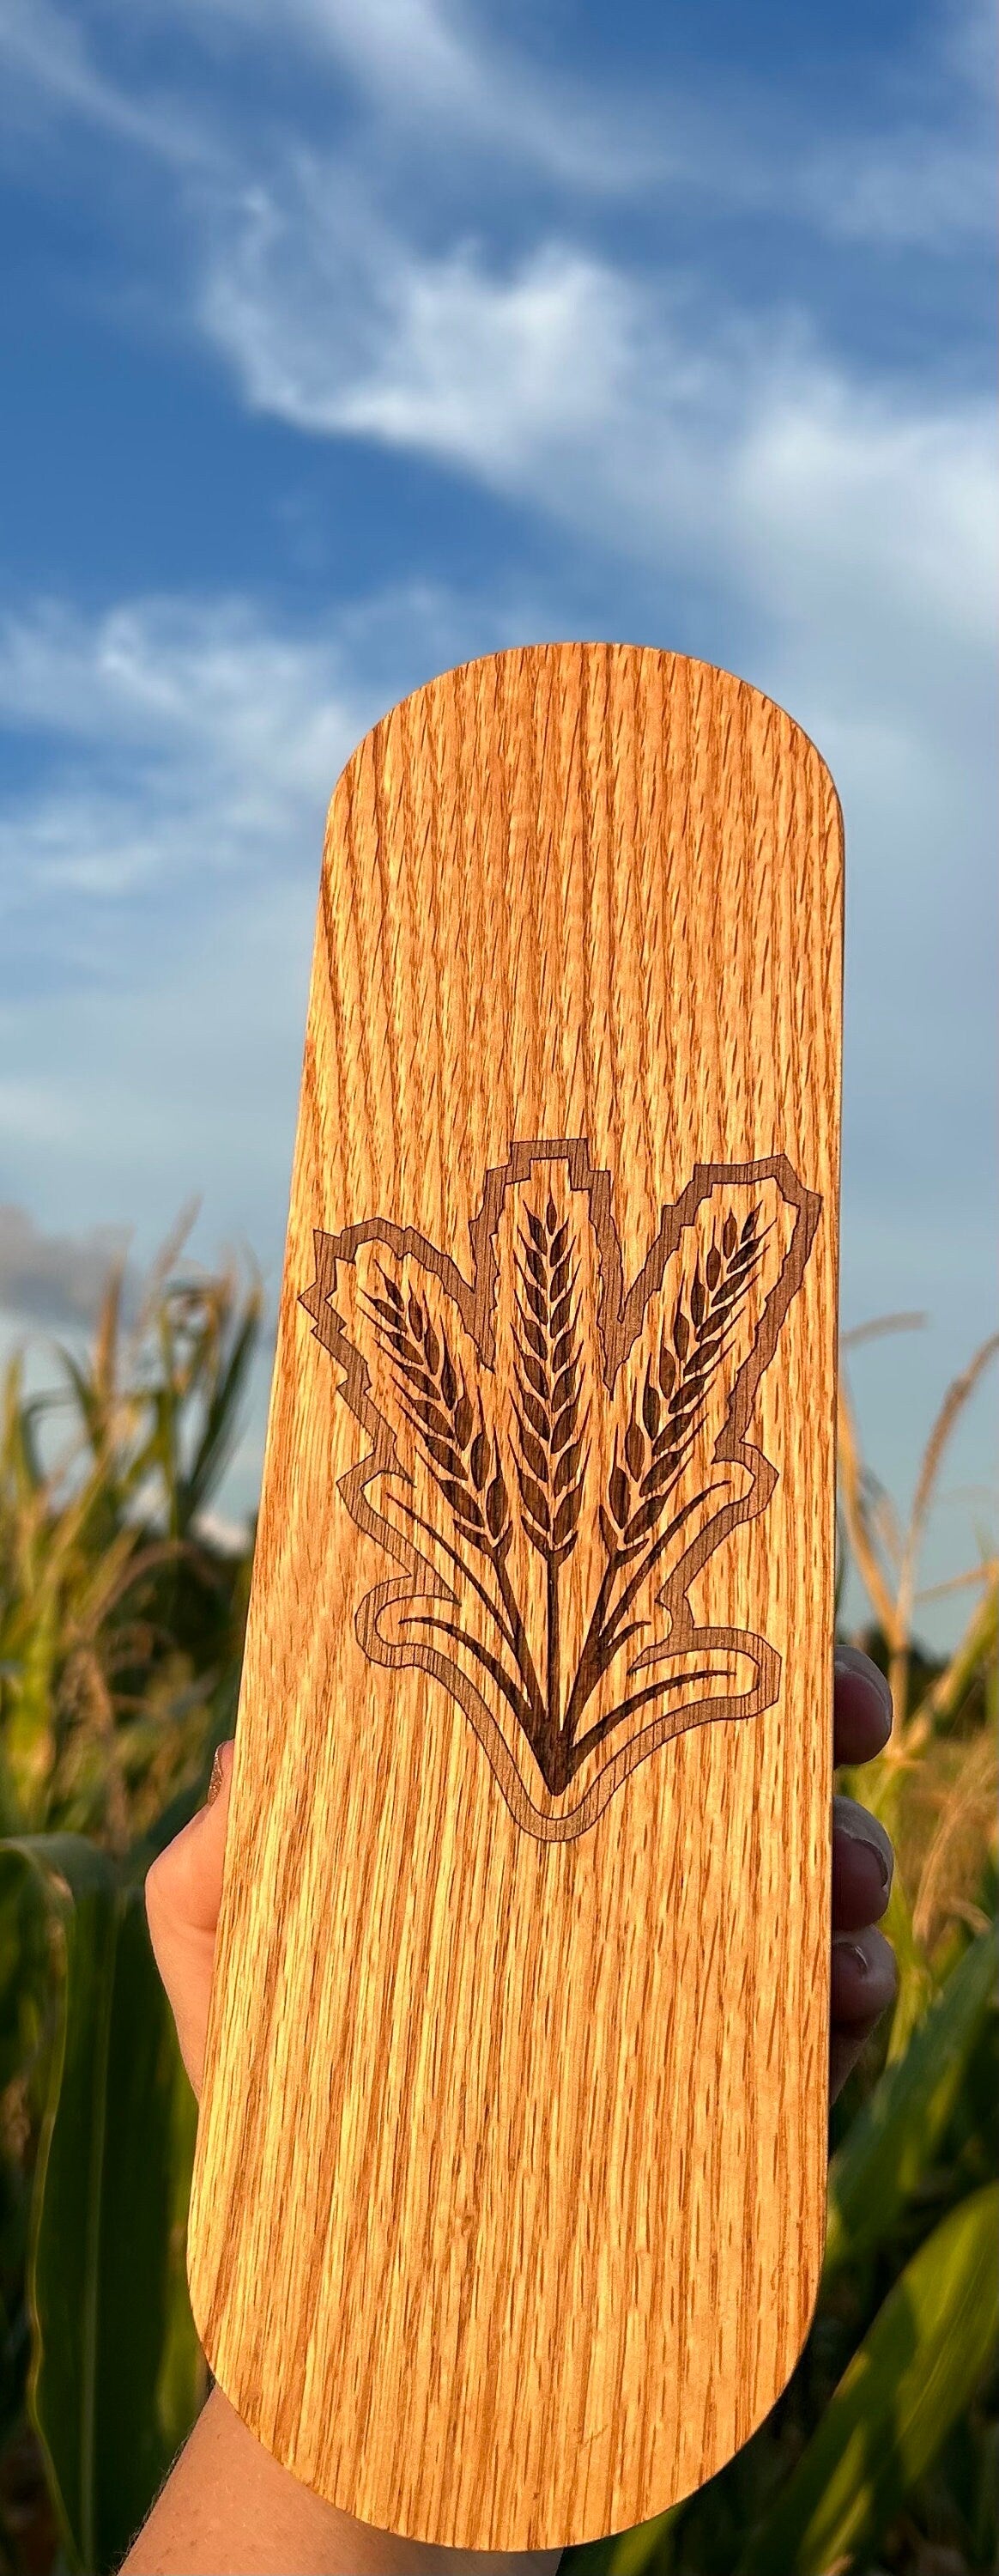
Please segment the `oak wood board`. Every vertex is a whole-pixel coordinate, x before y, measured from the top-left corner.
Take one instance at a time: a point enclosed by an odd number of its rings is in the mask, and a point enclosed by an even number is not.
[[[559,2546],[631,2527],[702,2484],[745,2441],[784,2387],[810,2324],[823,2252],[826,2175],[842,830],[834,784],[811,740],[774,702],[720,669],[651,648],[570,644],[517,649],[452,670],[395,707],[356,749],[334,791],[326,834],[189,2237],[191,2300],[212,2371],[248,2425],[303,2481],[362,2520],[413,2538],[478,2549]]]

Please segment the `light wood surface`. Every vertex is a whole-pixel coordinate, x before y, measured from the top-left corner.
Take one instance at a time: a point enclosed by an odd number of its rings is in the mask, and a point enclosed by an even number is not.
[[[826,2166],[834,1408],[841,952],[841,827],[834,787],[814,746],[772,702],[720,670],[654,650],[568,644],[514,651],[451,671],[395,708],[356,750],[334,793],[326,841],[190,2235],[191,2297],[213,2372],[252,2430],[306,2482],[359,2518],[412,2537],[474,2548],[554,2546],[629,2527],[703,2482],[744,2442],[784,2386],[808,2328],[822,2255]]]

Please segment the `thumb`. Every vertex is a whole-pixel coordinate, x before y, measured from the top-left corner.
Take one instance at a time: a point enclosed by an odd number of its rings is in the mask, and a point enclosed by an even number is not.
[[[200,2090],[207,2018],[221,1890],[234,1746],[230,1739],[218,1749],[206,1803],[150,1866],[145,1883],[146,1908],[153,1951],[174,2016],[183,2059],[196,2093]]]

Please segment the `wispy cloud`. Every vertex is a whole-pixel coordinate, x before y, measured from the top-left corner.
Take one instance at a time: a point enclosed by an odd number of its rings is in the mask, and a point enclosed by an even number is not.
[[[83,1222],[94,1203],[135,1224],[147,1253],[193,1187],[211,1200],[213,1218],[273,1253],[290,1150],[321,846],[328,798],[349,750],[387,705],[430,670],[462,657],[461,606],[443,593],[395,592],[337,611],[309,636],[293,635],[249,601],[137,600],[95,616],[44,601],[0,627],[0,724],[39,752],[38,773],[6,801],[0,844],[4,921],[0,1031],[9,1072],[0,1080],[0,1150],[10,1195],[41,1210],[52,1232]],[[478,615],[482,647],[505,640],[496,608]]]
[[[556,239],[499,266],[470,244],[437,257],[418,256],[382,222],[341,199],[314,167],[301,163],[282,206],[259,190],[216,251],[202,318],[238,370],[250,403],[314,435],[353,434],[434,457],[589,533],[595,544],[668,567],[723,568],[766,609],[805,619],[882,616],[886,599],[957,634],[984,637],[992,624],[983,533],[995,514],[990,418],[986,405],[877,382],[825,353],[801,317],[706,315],[688,290],[640,279]]]
[[[521,260],[491,267],[470,244],[434,257],[420,256],[328,173],[300,161],[283,202],[259,188],[232,212],[226,238],[216,245],[201,302],[202,323],[237,368],[250,403],[312,433],[360,435],[434,456],[509,489],[545,451],[588,444],[616,424],[625,380],[634,366],[644,298],[608,265],[558,242],[544,243]]]
[[[227,876],[245,885],[284,848],[291,865],[306,823],[315,824],[370,701],[331,639],[296,635],[264,623],[246,600],[195,602],[168,598],[126,603],[93,620],[52,601],[0,621],[0,724],[40,744],[43,779],[8,801],[0,833],[0,851],[14,913],[70,896],[119,898],[168,882],[177,901],[192,878],[202,885]],[[363,617],[352,621],[362,642]]]
[[[413,157],[432,168],[436,141],[443,130],[460,172],[475,154],[480,181],[485,160],[531,168],[550,181],[587,193],[629,196],[697,163],[692,138],[679,117],[675,145],[667,150],[661,124],[642,102],[596,99],[579,79],[546,77],[464,12],[424,0],[288,0],[279,25],[282,71],[301,77],[297,112],[285,117],[285,134],[314,124],[317,101],[345,87],[394,144],[396,158]],[[197,79],[198,47],[211,72],[226,48],[260,64],[265,80],[276,42],[274,15],[263,0],[164,0],[148,14],[147,31],[165,22],[194,49],[185,78],[180,66],[171,85],[142,77],[142,39],[119,64],[112,7],[100,51],[55,0],[0,0],[0,56],[8,70],[4,120],[11,128],[44,118],[76,119],[192,173],[248,176],[271,152],[277,123],[269,97],[262,116],[244,88],[237,118],[219,85]]]
[[[892,250],[952,251],[969,242],[987,241],[994,170],[988,136],[963,136],[952,142],[919,130],[872,144],[820,149],[801,174],[801,207],[810,213],[818,228],[834,239]]]
[[[320,64],[350,78],[379,116],[420,141],[425,154],[433,132],[445,127],[454,147],[486,147],[508,163],[533,162],[551,178],[589,189],[632,192],[663,163],[662,140],[655,144],[651,120],[643,108],[638,133],[623,104],[600,104],[579,77],[547,75],[500,36],[485,11],[442,0],[289,0],[282,28]],[[273,42],[273,20],[264,0],[216,0],[225,15],[255,32],[267,47]]]
[[[17,146],[52,121],[93,131],[186,179],[199,167],[219,171],[228,156],[219,125],[210,135],[203,129],[196,106],[177,95],[159,98],[154,88],[103,69],[77,20],[51,0],[0,0],[0,59],[4,78],[0,132]]]
[[[79,1236],[45,1233],[23,1207],[0,1203],[0,1310],[12,1316],[40,1324],[76,1325],[94,1322],[112,1267],[124,1258],[127,1238],[110,1228],[97,1228]]]
[[[287,0],[278,25],[265,0],[156,0],[139,28],[116,0],[103,14],[100,46],[56,0],[0,0],[0,56],[6,65],[6,120],[14,130],[48,116],[79,121],[175,170],[195,222],[213,188],[280,190],[280,167],[306,135],[318,138],[348,93],[363,124],[339,135],[335,171],[371,202],[374,167],[386,196],[413,197],[412,173],[419,170],[422,194],[450,213],[453,243],[488,214],[510,213],[509,184],[519,167],[544,193],[582,211],[590,200],[709,207],[719,215],[792,219],[827,237],[890,250],[954,251],[992,233],[990,24],[979,0],[961,0],[916,34],[896,84],[872,104],[859,97],[853,119],[841,106],[829,133],[772,72],[765,84],[716,59],[709,79],[656,75],[640,86],[618,77],[595,84],[584,71],[542,64],[527,44],[514,42],[499,13],[455,0]],[[167,27],[179,42],[172,78],[144,70],[144,41]],[[227,61],[258,72],[258,85],[241,77],[236,109],[222,74]],[[283,115],[268,75],[279,50]]]

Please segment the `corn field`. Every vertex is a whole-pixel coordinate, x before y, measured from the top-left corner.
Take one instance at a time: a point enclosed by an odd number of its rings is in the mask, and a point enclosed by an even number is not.
[[[203,1798],[215,1746],[234,1726],[252,1542],[233,1552],[212,1536],[211,1503],[231,1453],[260,1325],[259,1289],[238,1275],[186,1275],[175,1242],[156,1269],[136,1318],[126,1320],[122,1273],[111,1274],[88,1360],[58,1353],[52,1393],[29,1396],[19,1360],[6,1373],[0,1454],[0,2565],[14,2576],[103,2575],[117,2565],[204,2399],[206,2380],[185,2294],[184,2226],[196,2113],[148,1946],[141,1886],[147,1865]],[[886,1928],[900,1961],[899,1997],[834,2107],[827,2252],[818,2309],[798,2370],[770,2417],[718,2478],[656,2522],[565,2556],[573,2576],[895,2576],[984,2576],[999,2565],[999,2413],[995,1796],[997,1567],[986,1558],[959,1578],[969,1605],[963,1638],[945,1663],[919,1652],[919,1559],[949,1437],[995,1351],[989,1344],[956,1380],[930,1433],[909,1525],[902,1529],[866,1466],[845,1385],[840,1428],[842,1558],[866,1591],[867,1619],[857,1637],[891,1675],[894,1737],[879,1761],[837,1781],[882,1818],[896,1842],[897,1868]]]

